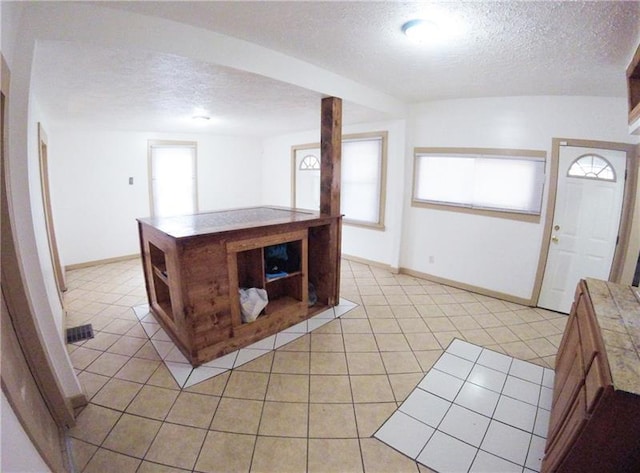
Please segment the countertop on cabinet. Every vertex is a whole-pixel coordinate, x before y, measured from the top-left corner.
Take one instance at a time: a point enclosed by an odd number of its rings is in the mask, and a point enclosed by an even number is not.
[[[600,326],[612,377],[614,389],[640,395],[640,301],[636,296],[632,287],[595,279],[587,278],[586,282],[598,323]]]

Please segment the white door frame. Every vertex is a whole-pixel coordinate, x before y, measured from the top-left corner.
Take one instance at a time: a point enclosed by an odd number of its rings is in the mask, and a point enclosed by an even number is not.
[[[558,178],[559,155],[561,146],[568,146],[622,151],[626,153],[626,175],[619,231],[619,239],[615,251],[609,276],[609,281],[619,282],[622,274],[630,237],[632,218],[634,207],[637,182],[637,167],[635,163],[635,146],[631,144],[575,139],[559,138],[552,138],[552,158],[549,167],[549,190],[545,218],[545,224],[532,301],[537,305],[539,298],[551,242],[552,226],[555,212]]]

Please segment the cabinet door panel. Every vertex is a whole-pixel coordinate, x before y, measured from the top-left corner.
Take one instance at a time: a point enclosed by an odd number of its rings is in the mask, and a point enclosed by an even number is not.
[[[576,316],[573,312],[569,317],[561,345],[556,357],[556,361],[554,385],[552,406],[555,406],[559,397],[574,366],[576,356],[576,352],[580,349],[580,342]]]
[[[584,377],[581,348],[580,347],[576,319],[572,317],[571,324],[568,328],[570,335],[568,339],[568,343],[558,364],[556,375],[556,385],[554,389],[554,395],[555,399],[552,408],[549,427],[548,441],[547,446],[554,441],[567,417],[577,396],[584,384]]]
[[[605,366],[603,366],[601,354],[595,357],[585,379],[586,403],[586,408],[589,413],[592,413],[598,401],[602,395],[606,387],[611,384],[610,378],[606,375],[607,371]]]
[[[586,424],[587,420],[585,394],[585,390],[581,389],[577,394],[575,400],[571,406],[566,419],[556,437],[552,440],[548,439],[546,453],[542,465],[542,471],[547,472],[556,471],[571,449],[571,447]]]
[[[587,296],[583,293],[578,301],[576,308],[577,314],[578,324],[580,335],[585,374],[588,371],[593,360],[598,353],[602,353],[603,349],[602,342],[600,337],[591,305]]]

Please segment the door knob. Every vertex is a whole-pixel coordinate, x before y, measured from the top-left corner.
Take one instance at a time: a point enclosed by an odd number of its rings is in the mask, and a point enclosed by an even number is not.
[[[558,243],[559,239],[558,237],[554,235],[551,239],[553,243]]]

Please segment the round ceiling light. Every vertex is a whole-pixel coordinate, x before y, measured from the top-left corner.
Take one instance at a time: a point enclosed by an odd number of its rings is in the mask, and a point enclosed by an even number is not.
[[[422,19],[415,19],[405,23],[402,27],[402,31],[407,37],[413,41],[421,43],[430,42],[439,39],[442,34],[440,28],[434,22]]]
[[[448,12],[440,10],[433,10],[425,17],[411,20],[403,24],[402,29],[403,33],[410,39],[415,42],[425,44],[439,44],[450,41],[463,34],[466,28],[460,18]]]
[[[210,121],[211,117],[206,108],[202,107],[194,107],[192,110],[191,119],[193,122],[202,125]]]

